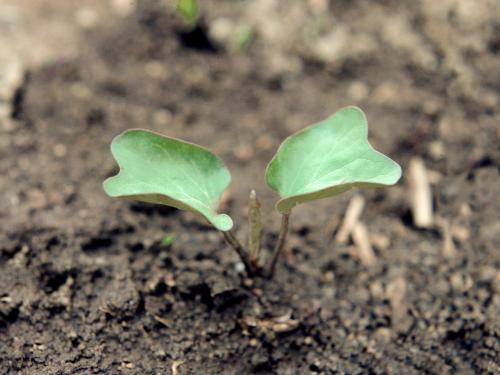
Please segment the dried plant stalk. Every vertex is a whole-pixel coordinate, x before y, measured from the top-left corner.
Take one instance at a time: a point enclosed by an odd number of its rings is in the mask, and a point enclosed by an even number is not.
[[[361,263],[366,267],[373,267],[377,263],[377,259],[374,252],[370,242],[367,229],[365,225],[361,222],[357,222],[353,228],[352,235],[353,241],[356,246]]]
[[[365,202],[364,198],[361,195],[357,194],[351,198],[342,222],[341,226],[336,235],[335,240],[338,243],[346,243],[352,230],[359,219],[363,210]]]
[[[409,182],[411,206],[414,224],[420,228],[428,228],[432,227],[433,223],[432,198],[432,194],[427,171],[424,162],[421,158],[416,157],[411,159],[409,166]]]
[[[249,230],[248,245],[250,260],[257,265],[259,257],[261,238],[262,227],[261,212],[261,207],[260,203],[257,198],[255,190],[252,189],[250,193],[249,202],[249,210],[248,214]]]

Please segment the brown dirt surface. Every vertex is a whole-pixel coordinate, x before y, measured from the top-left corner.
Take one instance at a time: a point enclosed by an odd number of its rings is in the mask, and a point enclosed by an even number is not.
[[[188,33],[169,2],[147,0],[138,2],[114,1],[64,2],[6,0],[0,6],[0,374],[500,374],[499,174],[500,156],[500,4],[494,0],[352,1],[202,1],[201,27]],[[359,261],[354,243],[338,244],[333,240],[352,193],[294,208],[288,244],[274,280],[246,279],[239,271],[238,259],[215,231],[193,215],[165,207],[113,200],[102,192],[102,181],[118,170],[108,148],[113,137],[128,128],[143,127],[203,145],[220,155],[232,172],[232,182],[223,207],[235,219],[237,236],[246,237],[246,206],[249,190],[254,187],[261,198],[265,223],[264,250],[266,256],[277,237],[279,218],[273,207],[278,197],[265,185],[264,170],[282,139],[350,103],[363,107],[370,122],[370,143],[406,168],[411,158],[419,156],[430,171],[434,213],[446,226],[455,254],[446,258],[443,225],[421,230],[412,223],[407,176],[393,188],[358,192],[366,199],[363,217],[377,260],[369,269]],[[161,245],[166,233],[175,236],[172,246]]]

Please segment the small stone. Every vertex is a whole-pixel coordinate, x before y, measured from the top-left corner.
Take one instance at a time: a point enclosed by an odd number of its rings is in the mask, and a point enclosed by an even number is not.
[[[156,351],[155,354],[156,356],[160,358],[164,358],[166,356],[166,352],[162,349],[160,349]]]
[[[67,150],[66,146],[63,144],[56,144],[53,149],[53,152],[55,156],[61,158],[65,156],[66,156]]]
[[[45,345],[41,343],[35,342],[33,345],[33,349],[39,351],[45,351],[46,347]]]
[[[128,369],[132,369],[136,367],[135,366],[132,362],[126,361],[125,360],[122,364],[122,366]]]
[[[254,155],[254,150],[248,145],[245,144],[243,145],[238,146],[234,152],[235,156],[241,161],[245,162],[250,160]]]
[[[173,116],[171,112],[166,109],[162,109],[155,112],[154,111],[153,117],[153,121],[156,125],[161,126],[165,126],[169,124],[172,120]]]
[[[322,279],[322,281],[326,283],[328,283],[334,281],[335,277],[334,273],[331,271],[327,271],[323,274]]]
[[[431,157],[435,160],[439,160],[443,158],[445,155],[445,151],[444,144],[440,141],[433,141],[429,143],[429,153]]]
[[[219,43],[223,44],[228,42],[234,33],[235,29],[235,25],[233,21],[228,18],[221,17],[216,19],[210,24],[209,29],[209,34],[212,39]]]
[[[245,266],[242,262],[239,262],[235,263],[235,269],[237,273],[243,273],[245,270]]]
[[[354,81],[356,82],[351,83],[348,88],[348,94],[351,99],[358,102],[363,100],[367,97],[369,93],[369,89],[367,85],[362,82],[358,81]]]
[[[392,335],[392,331],[389,329],[385,327],[381,327],[376,330],[374,334],[374,338],[377,342],[381,343],[385,343],[383,344],[390,342]]]

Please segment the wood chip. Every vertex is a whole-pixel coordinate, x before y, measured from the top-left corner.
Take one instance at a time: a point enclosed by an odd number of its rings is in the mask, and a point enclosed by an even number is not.
[[[365,202],[364,198],[360,195],[356,193],[351,199],[348,206],[341,226],[336,235],[335,240],[338,243],[346,243],[349,237],[363,210]]]
[[[357,222],[354,226],[352,230],[352,237],[353,241],[356,246],[357,250],[357,254],[361,262],[364,266],[369,268],[374,266],[376,264],[377,260],[369,239],[368,232],[366,226],[361,222]]]
[[[410,195],[410,203],[415,226],[419,228],[430,228],[433,224],[432,199],[432,194],[429,182],[427,170],[423,161],[421,158],[416,157],[411,159],[408,171]]]

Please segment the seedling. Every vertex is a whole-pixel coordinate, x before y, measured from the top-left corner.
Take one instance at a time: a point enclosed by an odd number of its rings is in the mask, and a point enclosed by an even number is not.
[[[168,247],[172,245],[174,241],[174,236],[172,235],[166,235],[162,238],[162,242],[161,240],[163,246]]]
[[[196,24],[199,16],[199,11],[198,0],[177,0],[176,9],[178,13],[183,19],[186,24],[192,27]]]
[[[275,207],[282,215],[280,233],[267,268],[262,263],[260,251],[261,223],[260,205],[254,190],[250,192],[248,250],[244,247],[232,232],[233,222],[229,215],[217,213],[216,208],[223,192],[230,183],[230,174],[220,158],[200,146],[140,129],[126,131],[114,139],[111,145],[111,151],[120,167],[119,173],[104,182],[104,189],[109,196],[171,206],[199,214],[221,232],[227,242],[239,255],[249,275],[265,274],[271,277],[274,273],[277,262],[285,244],[292,209],[301,203],[335,196],[356,187],[366,188],[393,185],[401,178],[401,168],[397,163],[372,148],[367,139],[368,132],[366,117],[359,108],[350,106],[342,109],[325,120],[310,126],[286,139],[281,145],[266,169],[266,183],[281,196]]]

